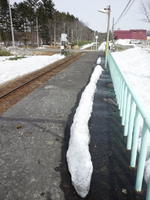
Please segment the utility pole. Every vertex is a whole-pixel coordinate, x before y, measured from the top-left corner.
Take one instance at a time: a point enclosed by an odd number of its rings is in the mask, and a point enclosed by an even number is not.
[[[107,22],[107,38],[106,43],[105,56],[105,68],[107,68],[107,58],[109,46],[109,34],[110,20],[110,16],[111,10],[110,5],[106,8],[105,9],[107,12],[108,17]]]
[[[109,46],[109,31],[110,27],[109,29],[110,25],[110,17],[111,9],[110,4],[108,7],[100,10],[98,11],[105,14],[107,14],[108,18],[107,19],[107,37],[106,41],[105,56],[105,68],[107,68],[107,57]]]
[[[112,25],[112,40],[114,46],[114,18],[113,16]]]
[[[39,48],[39,34],[38,21],[38,16],[36,16],[36,25],[37,37],[37,45]]]
[[[11,28],[12,42],[12,46],[15,47],[14,33],[13,23],[12,19],[12,15],[10,3],[10,0],[8,0],[9,10],[10,20]]]
[[[54,46],[56,46],[56,20],[54,20]]]

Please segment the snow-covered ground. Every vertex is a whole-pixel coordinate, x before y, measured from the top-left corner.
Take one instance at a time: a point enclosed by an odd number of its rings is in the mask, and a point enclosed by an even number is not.
[[[149,94],[150,88],[150,54],[148,51],[141,48],[132,48],[134,49],[130,49],[120,52],[116,52],[112,53],[113,56],[116,62],[120,68],[120,70],[124,73],[127,80],[136,93],[143,106],[150,116],[150,104],[149,106],[150,100],[150,92]]]
[[[65,57],[59,54],[54,54],[56,55],[48,56],[31,56],[24,58],[16,60],[9,60],[10,57],[0,57],[0,84],[2,84],[6,82],[14,79],[20,76],[22,76],[32,72],[40,69],[52,63],[64,58]]]
[[[87,48],[93,47],[92,46],[96,43],[92,43],[84,45],[79,49],[83,50]]]
[[[116,52],[112,53],[113,56],[120,69],[124,75],[126,79],[134,91],[142,106],[147,114],[147,116],[150,116],[150,51],[146,49],[142,48],[135,47],[135,48],[130,49],[120,52]],[[149,140],[147,156],[147,161],[145,167],[145,179],[147,182],[150,176],[150,137],[149,135]],[[140,147],[141,137],[139,137],[139,145]]]
[[[15,57],[13,56],[0,56],[0,63],[3,61],[5,61],[9,59],[10,58]]]
[[[90,79],[90,81],[83,92],[80,100],[79,105],[76,111],[71,128],[70,133],[69,147],[67,153],[67,158],[68,166],[71,176],[72,182],[78,194],[83,198],[88,194],[90,186],[91,178],[93,170],[93,164],[92,166],[91,156],[89,152],[89,145],[90,139],[88,123],[91,115],[93,103],[94,95],[96,88],[96,84],[102,72],[102,67],[99,65],[97,65]]]
[[[115,44],[127,46],[126,45],[128,46],[131,45],[131,39],[119,39],[115,41]],[[133,44],[132,45],[133,47]]]

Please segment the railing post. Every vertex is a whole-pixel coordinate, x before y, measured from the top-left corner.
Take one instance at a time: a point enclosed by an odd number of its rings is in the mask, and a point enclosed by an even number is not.
[[[123,110],[122,121],[122,125],[125,125],[125,121],[126,111],[127,103],[127,99],[128,91],[127,86],[125,86],[125,90],[124,101]]]
[[[146,196],[146,200],[150,200],[150,177],[147,184],[147,191]]]
[[[147,151],[148,135],[149,133],[146,125],[145,122],[144,122],[142,134],[141,146],[140,151],[139,159],[138,164],[137,175],[136,180],[136,184],[135,188],[137,192],[141,192],[143,179],[144,173],[144,169],[146,157]]]
[[[123,114],[123,110],[124,100],[125,86],[125,82],[123,82],[122,90],[121,95],[121,100],[120,113],[121,118]]]
[[[119,111],[121,109],[121,105],[122,93],[123,84],[123,80],[120,81],[119,94],[119,103],[118,101],[119,105]]]
[[[128,138],[131,138],[133,133],[134,124],[134,120],[136,111],[136,105],[133,100],[132,98],[131,101],[131,107],[129,117],[128,133]]]
[[[127,149],[129,149],[130,151],[131,147],[131,142],[132,144],[131,158],[130,165],[131,167],[135,167],[136,165],[136,161],[137,153],[138,145],[139,131],[140,125],[139,127],[140,117],[140,113],[137,111],[135,119],[135,125],[133,137],[133,144],[132,142],[132,138],[128,137],[127,145]]]
[[[124,132],[124,136],[127,136],[128,134],[129,121],[131,106],[131,95],[132,94],[128,93],[127,102],[127,109],[125,119],[125,123]]]

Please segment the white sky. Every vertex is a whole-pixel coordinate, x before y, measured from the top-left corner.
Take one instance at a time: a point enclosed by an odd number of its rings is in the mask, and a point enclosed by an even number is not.
[[[111,5],[112,12],[111,15],[111,25],[113,16],[116,20],[117,19],[126,5],[128,1],[129,0],[53,0],[56,9],[60,11],[68,12],[74,15],[84,22],[90,27],[95,30],[102,32],[106,32],[106,25],[107,19],[106,15],[98,12],[98,10],[107,7],[107,5]],[[115,28],[126,29],[145,29],[150,30],[150,24],[146,23],[142,20],[144,17],[141,10],[141,4],[142,0],[135,0],[134,4],[132,6],[128,12],[120,21]],[[15,1],[18,2],[22,0],[11,0],[13,2]],[[149,0],[143,0],[146,4]]]

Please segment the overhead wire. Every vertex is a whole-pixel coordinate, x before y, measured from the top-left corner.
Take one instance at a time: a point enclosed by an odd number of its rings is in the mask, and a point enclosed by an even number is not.
[[[122,17],[127,14],[128,11],[134,2],[136,0],[129,0],[125,7],[118,18],[114,24],[115,25],[119,22]]]
[[[124,14],[124,16],[125,16],[133,4],[135,0],[133,0]]]

